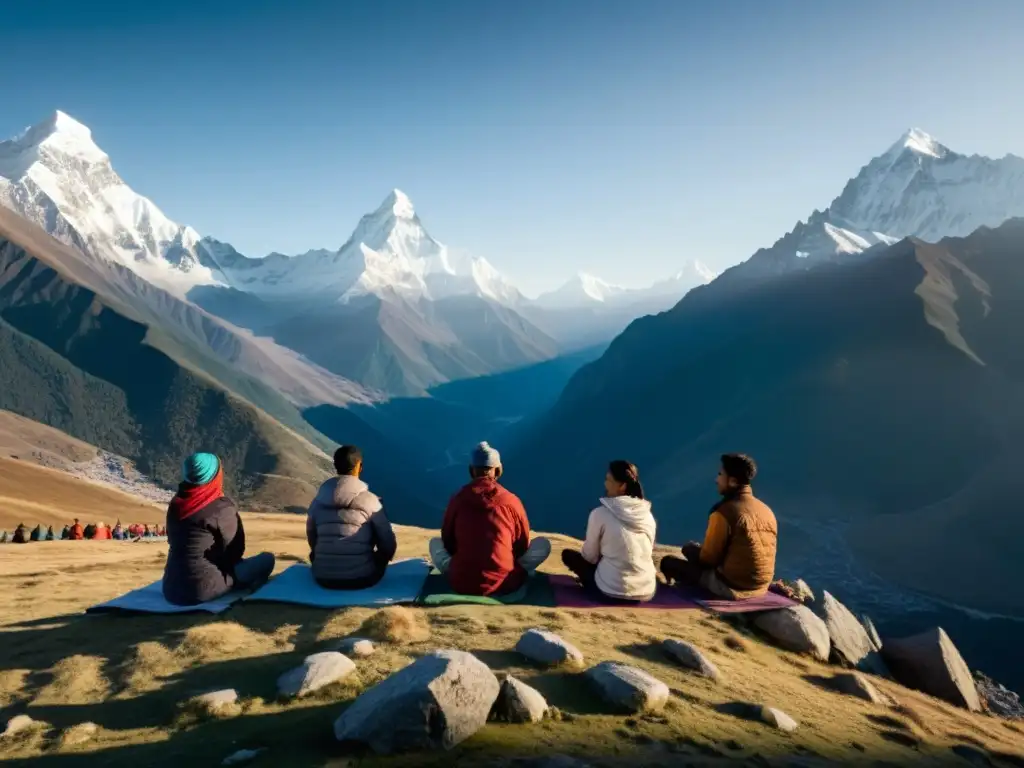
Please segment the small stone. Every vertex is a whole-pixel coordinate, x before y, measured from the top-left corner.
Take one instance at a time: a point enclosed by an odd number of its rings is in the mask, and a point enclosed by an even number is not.
[[[831,681],[834,688],[839,692],[866,700],[874,704],[887,705],[891,703],[888,698],[878,691],[874,685],[862,675],[857,673],[848,673],[834,676]]]
[[[336,650],[351,657],[357,657],[361,658],[370,656],[374,654],[376,649],[375,645],[372,640],[358,637],[342,639],[338,644]]]
[[[328,651],[310,655],[304,661],[302,665],[282,675],[277,682],[278,691],[283,697],[299,697],[307,695],[345,678],[355,670],[355,663],[341,653]]]
[[[579,665],[583,664],[583,655],[577,648],[556,634],[540,628],[534,628],[526,631],[520,638],[516,646],[516,651],[527,658],[535,662],[546,665],[568,664]]]
[[[663,709],[668,700],[670,691],[667,685],[644,671],[628,665],[612,662],[603,662],[587,670],[585,675],[598,689],[606,701],[615,706],[631,712],[651,712]]]
[[[232,754],[223,760],[221,764],[226,766],[231,765],[237,765],[249,762],[257,757],[266,750],[263,747],[258,749],[242,749]]]
[[[27,715],[18,715],[8,720],[5,730],[2,735],[8,737],[20,732],[25,731],[37,725],[37,722]]]
[[[717,681],[721,680],[721,674],[715,665],[703,655],[697,647],[687,642],[674,639],[667,639],[662,642],[662,646],[665,652],[683,666],[695,671],[699,675]]]
[[[209,712],[214,713],[237,702],[239,697],[235,689],[223,689],[196,696],[191,701],[195,705]]]
[[[816,598],[814,593],[806,582],[802,579],[798,579],[794,582],[793,587],[799,601],[802,603],[814,602]]]
[[[794,719],[784,712],[775,708],[763,706],[761,709],[761,719],[765,722],[785,732],[793,732],[798,728],[798,724]]]
[[[81,744],[90,741],[97,733],[100,727],[95,723],[89,721],[66,728],[61,735],[61,743],[65,746],[71,746]]]
[[[510,675],[503,682],[494,709],[494,714],[501,719],[511,723],[534,723],[542,721],[549,708],[544,696],[537,690]]]
[[[831,643],[828,628],[823,620],[803,604],[780,609],[767,611],[756,614],[753,620],[756,627],[770,636],[779,645],[788,650],[809,654],[821,661],[828,661]]]

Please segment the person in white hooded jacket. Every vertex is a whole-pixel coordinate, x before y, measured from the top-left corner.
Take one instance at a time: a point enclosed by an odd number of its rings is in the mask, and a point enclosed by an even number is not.
[[[636,466],[626,461],[618,460],[610,463],[605,480],[606,495],[590,514],[583,551],[565,550],[562,555],[564,565],[575,574],[586,589],[611,602],[647,602],[655,596],[657,579],[653,556],[656,528],[650,502],[645,499]]]

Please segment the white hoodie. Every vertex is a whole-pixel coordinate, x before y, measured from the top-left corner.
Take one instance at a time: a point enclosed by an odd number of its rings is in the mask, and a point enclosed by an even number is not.
[[[597,565],[595,578],[598,588],[608,596],[629,599],[639,599],[653,596],[657,587],[656,571],[653,559],[656,525],[649,501],[626,496],[600,499],[601,505],[590,513],[582,555],[589,562]]]

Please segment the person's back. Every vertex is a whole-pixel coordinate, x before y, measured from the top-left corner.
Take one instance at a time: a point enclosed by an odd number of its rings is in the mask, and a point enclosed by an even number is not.
[[[11,539],[12,543],[19,544],[28,543],[29,533],[26,527],[21,523],[16,529]]]
[[[778,533],[777,522],[773,512],[769,507],[754,496],[749,486],[738,490],[722,501],[715,511],[727,521],[729,529],[729,538],[722,561],[717,570],[727,585],[744,596],[754,596],[765,593],[774,576]]]
[[[41,525],[37,525],[32,531],[29,539],[33,542],[40,542],[45,540],[45,532]]]
[[[95,538],[96,530],[96,525],[92,523],[87,524],[83,531],[83,536],[85,540],[92,540]]]
[[[362,470],[362,453],[356,446],[342,446],[335,452],[334,463],[339,475],[322,484],[308,510],[307,533],[314,578],[324,586],[350,589],[367,588],[379,581],[396,552],[397,544],[393,529],[385,514],[381,501],[358,476]]]
[[[654,565],[653,550],[656,532],[656,524],[649,501],[624,495],[600,500],[600,506],[593,510],[588,525],[587,540],[582,552],[584,558],[590,561],[596,560],[595,583],[601,592],[611,597],[640,600],[653,598],[657,585],[657,572]],[[596,543],[593,553],[588,550]]]
[[[9,535],[6,530],[0,530],[0,544],[8,543]]]
[[[56,537],[53,527],[49,525],[45,538],[46,541],[54,541]]]
[[[476,595],[506,594],[515,591],[526,581],[526,571],[517,561],[529,544],[529,526],[524,507],[517,496],[503,487],[495,477],[479,477],[463,487],[450,501],[442,530],[442,540],[452,559],[447,576],[453,589],[460,593]]]

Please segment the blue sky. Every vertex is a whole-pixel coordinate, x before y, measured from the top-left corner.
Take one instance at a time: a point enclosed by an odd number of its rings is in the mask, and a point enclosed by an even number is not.
[[[1022,102],[1024,2],[874,2],[619,0],[444,0],[353,2],[237,0],[115,3],[104,0],[39,0],[4,4],[4,63],[0,71],[0,136],[10,136],[60,108],[87,124],[124,179],[174,219],[231,243],[248,255],[341,246],[359,219],[396,186],[410,194],[427,229],[441,241],[486,257],[528,293],[555,286],[580,269],[624,285],[642,285],[673,273],[685,259],[699,258],[717,270],[744,259],[837,195],[848,178],[912,126],[919,126],[959,152],[1024,155],[1024,108]]]

